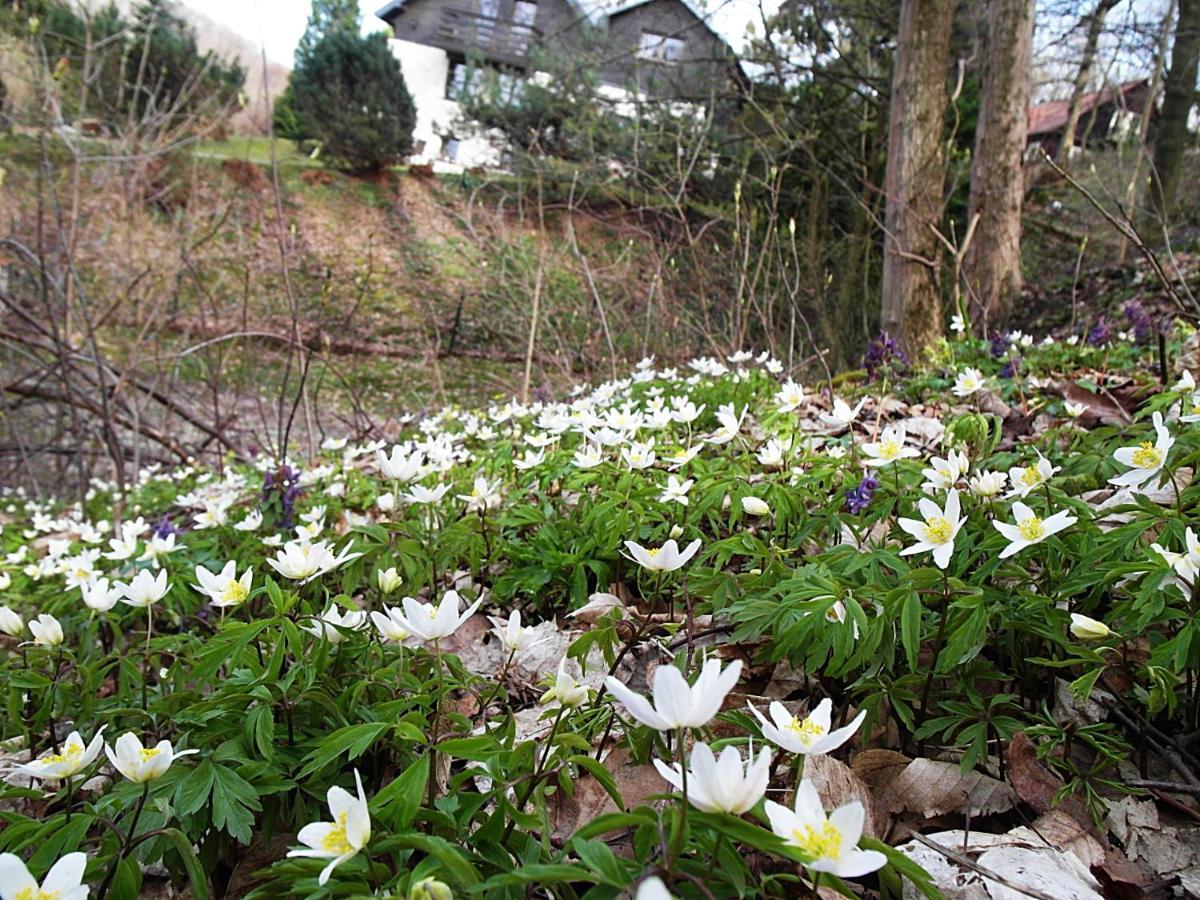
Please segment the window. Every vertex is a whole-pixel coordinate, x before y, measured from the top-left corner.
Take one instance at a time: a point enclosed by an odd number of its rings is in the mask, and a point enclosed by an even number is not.
[[[528,0],[516,0],[513,12],[513,23],[518,26],[522,26],[531,28],[535,23],[537,12],[537,4]]]
[[[685,44],[683,40],[647,31],[641,33],[637,56],[641,59],[667,63],[678,62],[682,57]]]
[[[517,55],[523,55],[528,52],[532,37],[537,13],[537,4],[528,0],[517,0],[514,4],[511,29],[513,49]]]
[[[459,100],[476,97],[480,93],[482,80],[480,70],[465,62],[456,62],[451,66],[450,79],[447,93],[448,99]]]

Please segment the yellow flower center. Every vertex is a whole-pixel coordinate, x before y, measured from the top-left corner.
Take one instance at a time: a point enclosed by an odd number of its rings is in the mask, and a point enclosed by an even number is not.
[[[239,604],[245,601],[249,593],[240,581],[234,580],[229,583],[221,592],[221,600],[230,604]]]
[[[1162,462],[1162,454],[1151,442],[1147,441],[1141,444],[1135,451],[1132,457],[1132,462],[1135,467],[1146,469],[1158,467]]]
[[[145,763],[157,756],[161,751],[157,748],[145,748],[140,750],[140,758],[142,763]]]
[[[76,744],[71,744],[64,747],[62,753],[54,754],[50,754],[41,758],[42,763],[62,764],[60,763],[72,762],[79,758],[83,753],[83,746]]]
[[[1024,467],[1021,479],[1022,483],[1027,486],[1036,486],[1041,483],[1042,479],[1041,474],[1035,466]]]
[[[786,728],[796,735],[805,746],[809,746],[817,740],[828,733],[828,729],[810,717],[802,721],[794,716]]]
[[[879,456],[883,459],[893,459],[899,455],[900,449],[899,443],[892,438],[881,443]]]
[[[322,849],[340,855],[352,852],[354,848],[348,840],[346,830],[347,813],[343,812],[337,816],[337,820],[331,829],[322,840]]]
[[[1036,541],[1045,536],[1046,530],[1041,519],[1036,516],[1031,516],[1018,524],[1017,528],[1022,538],[1028,541]]]
[[[26,888],[15,895],[15,900],[59,900],[62,892],[56,891],[48,891],[40,889]]]
[[[951,540],[953,533],[953,528],[950,522],[944,517],[937,516],[926,521],[925,525],[926,535],[926,539],[929,543],[936,544],[944,544]]]
[[[654,559],[660,554],[662,548],[647,548],[646,553],[649,558]]]
[[[792,833],[792,842],[803,851],[812,856],[814,860],[827,859],[836,859],[840,857],[843,840],[842,833],[830,822],[826,821],[819,831],[810,825],[806,825],[802,828],[794,829]]]

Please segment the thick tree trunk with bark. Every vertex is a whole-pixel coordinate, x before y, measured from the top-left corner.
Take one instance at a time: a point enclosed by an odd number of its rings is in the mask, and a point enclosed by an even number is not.
[[[1027,135],[1034,0],[989,0],[988,31],[981,100],[971,175],[969,220],[979,217],[976,233],[964,258],[963,272],[975,327],[984,330],[1007,317],[1022,288],[1020,241],[1024,189],[1023,158]]]
[[[1188,118],[1196,96],[1198,69],[1200,58],[1200,0],[1179,0],[1177,22],[1170,63],[1164,84],[1164,96],[1154,145],[1151,193],[1154,209],[1164,226],[1169,223],[1183,169],[1183,158],[1188,142]]]
[[[942,333],[942,315],[938,271],[941,248],[935,231],[942,217],[945,179],[944,116],[948,100],[947,75],[950,59],[950,38],[955,6],[954,0],[903,0],[891,90],[886,178],[886,234],[883,272],[882,325],[912,355],[935,339]]]
[[[1119,0],[1098,0],[1097,4],[1086,20],[1086,35],[1079,66],[1074,83],[1068,111],[1068,118],[1057,155],[1057,162],[1065,168],[1069,162],[1071,151],[1074,145],[1081,113],[1082,100],[1090,80],[1097,52],[1099,40],[1107,14],[1116,6]]]

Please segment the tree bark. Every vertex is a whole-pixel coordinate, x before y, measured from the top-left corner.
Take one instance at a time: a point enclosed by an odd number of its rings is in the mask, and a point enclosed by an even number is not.
[[[1177,22],[1170,63],[1164,83],[1164,96],[1154,145],[1151,195],[1153,206],[1164,228],[1169,224],[1182,172],[1183,157],[1188,143],[1188,118],[1196,96],[1198,65],[1200,61],[1200,0],[1179,0]]]
[[[1099,40],[1107,14],[1116,6],[1119,0],[1099,0],[1092,12],[1086,19],[1087,30],[1079,67],[1076,74],[1069,106],[1067,121],[1057,155],[1057,160],[1061,167],[1067,168],[1074,143],[1082,110],[1082,100],[1090,80],[1097,52]]]
[[[891,91],[887,163],[885,178],[886,207],[882,297],[882,327],[898,339],[911,356],[942,334],[942,316],[938,259],[941,251],[935,229],[942,219],[945,177],[944,116],[948,100],[947,73],[950,61],[950,39],[955,6],[954,0],[902,0]]]
[[[963,271],[975,326],[986,333],[991,323],[1006,319],[1022,288],[1020,241],[1024,190],[1023,159],[1027,133],[1033,27],[1033,0],[989,0],[988,31],[980,107],[972,165],[968,221],[979,217],[976,235],[964,258]]]

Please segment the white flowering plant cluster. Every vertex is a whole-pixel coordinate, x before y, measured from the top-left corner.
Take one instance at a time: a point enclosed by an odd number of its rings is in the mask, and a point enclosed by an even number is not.
[[[408,421],[394,442],[326,439],[320,458],[147,470],[124,496],[99,483],[81,507],[7,494],[0,537],[0,678],[5,698],[0,897],[136,897],[152,865],[199,896],[354,896],[786,897],[814,891],[939,894],[921,869],[874,834],[861,801],[829,803],[805,762],[875,747],[928,752],[1003,778],[1005,748],[1019,730],[1041,741],[1066,790],[1099,811],[1138,739],[1197,731],[1200,705],[1195,463],[1200,453],[1200,393],[1189,375],[1166,386],[1141,377],[1136,412],[1116,424],[1092,421],[1041,371],[1087,363],[1103,350],[1019,341],[1026,369],[1015,371],[976,340],[957,338],[933,372],[893,384],[799,384],[768,354],[699,359],[677,368],[645,360],[625,379],[576,389],[566,401],[451,409]],[[1079,734],[1050,713],[1057,677],[1079,702],[1100,696],[1122,715]],[[1106,374],[1092,367],[1070,381],[1113,416]],[[634,796],[622,773],[632,768],[656,779]],[[772,675],[782,667],[804,679],[780,690]],[[1076,753],[1049,753],[1074,739]]]

